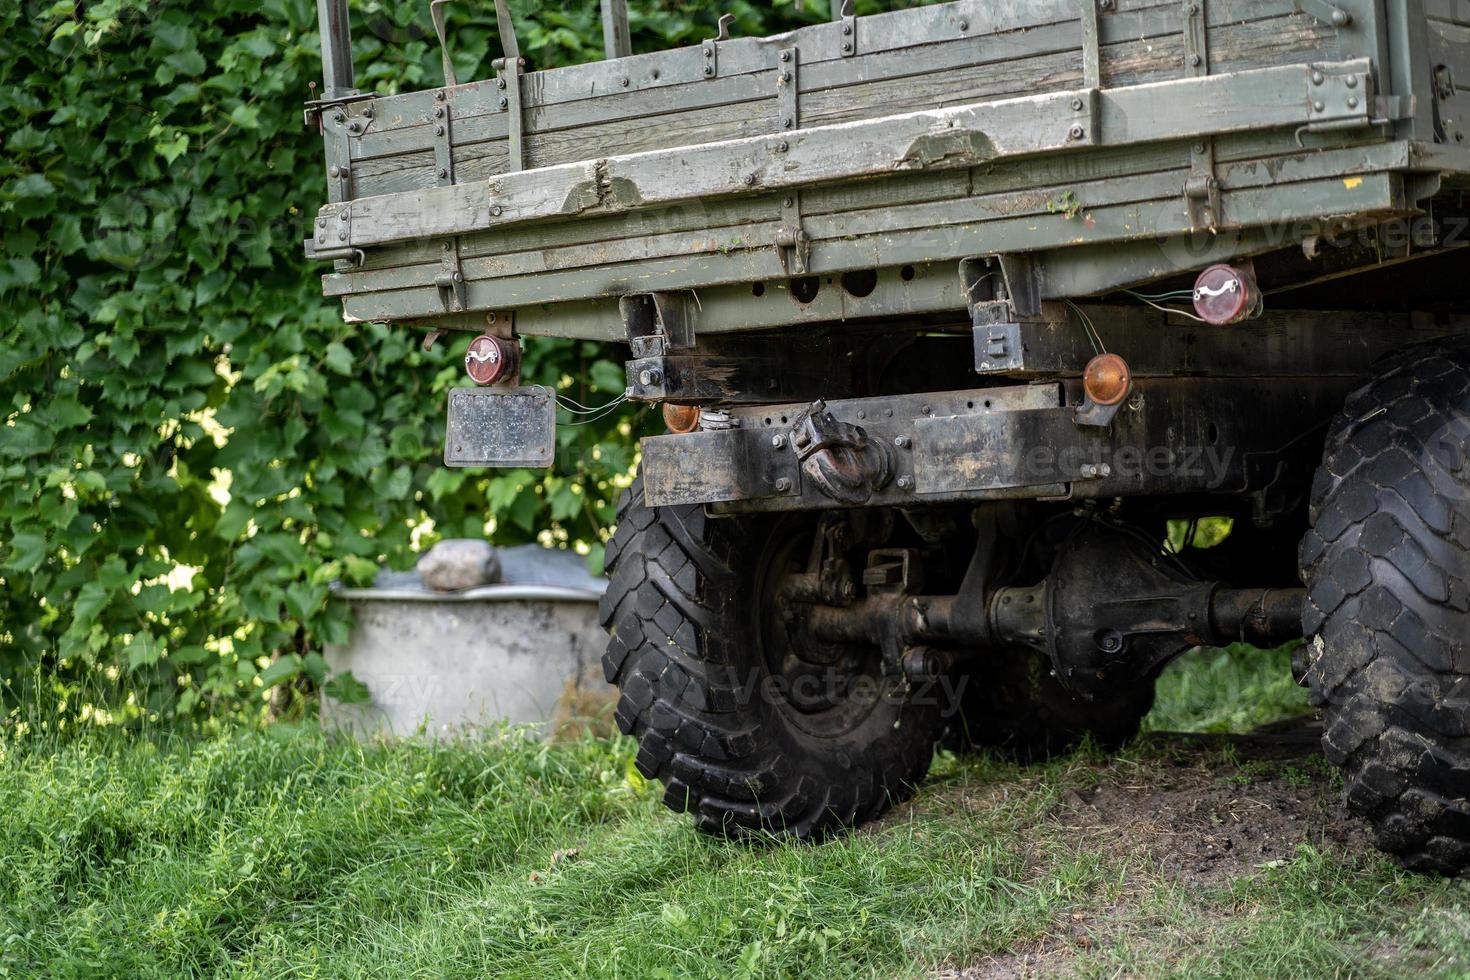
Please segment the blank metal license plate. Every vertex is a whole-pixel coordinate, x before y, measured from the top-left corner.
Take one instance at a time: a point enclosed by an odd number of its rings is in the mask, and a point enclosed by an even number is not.
[[[535,387],[504,390],[465,388],[452,390],[449,397],[444,461],[450,467],[550,467],[554,460],[555,438],[555,406],[553,394],[548,388]]]

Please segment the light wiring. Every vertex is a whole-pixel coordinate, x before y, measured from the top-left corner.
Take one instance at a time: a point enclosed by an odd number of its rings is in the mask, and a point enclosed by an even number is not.
[[[583,417],[563,424],[570,425],[583,425],[598,421],[613,413],[618,408],[629,401],[632,393],[631,387],[626,389],[616,398],[600,406],[591,407],[583,404],[569,397],[553,391],[542,385],[535,385],[539,390],[551,392],[557,408],[572,416],[582,416]]]
[[[1108,352],[1098,331],[1088,315],[1073,301],[1067,299],[1067,305],[1078,317],[1084,326],[1084,330],[1094,350],[1094,354],[1100,355]]]
[[[1153,301],[1142,294],[1124,289],[1125,293],[1138,299],[1150,306],[1165,313],[1178,315],[1199,323],[1208,323],[1204,319],[1196,315],[1177,308],[1169,307]]]

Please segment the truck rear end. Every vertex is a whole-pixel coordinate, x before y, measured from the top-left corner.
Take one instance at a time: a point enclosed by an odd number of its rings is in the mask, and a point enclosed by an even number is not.
[[[1349,801],[1378,827],[1383,845],[1417,866],[1457,871],[1470,863],[1470,702],[1458,694],[1470,673],[1470,364],[1465,253],[1470,157],[1470,5],[1460,0],[1036,0],[1006,5],[969,0],[864,16],[835,8],[831,20],[767,38],[732,37],[722,16],[700,45],[631,56],[623,3],[606,0],[607,61],[538,72],[524,62],[502,0],[495,78],[458,83],[441,0],[432,3],[448,84],[384,98],[354,88],[345,0],[320,0],[326,87],[306,111],[323,135],[330,192],[306,248],[349,319],[476,334],[465,359],[470,381],[447,402],[447,466],[549,466],[556,450],[557,393],[519,383],[519,338],[538,334],[627,344],[627,399],[663,405],[670,433],[648,438],[609,553],[607,677],[622,689],[618,721],[640,740],[639,767],[706,828],[815,835],[872,817],[915,785],[939,740],[1039,754],[1088,736],[1118,742],[1135,732],[1162,666],[1197,645],[1300,641],[1296,670],[1325,708],[1327,754],[1348,773]]]

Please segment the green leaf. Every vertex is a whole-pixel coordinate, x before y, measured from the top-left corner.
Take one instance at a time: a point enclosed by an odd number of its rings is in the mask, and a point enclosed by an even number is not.
[[[48,543],[46,537],[38,531],[27,531],[14,532],[10,542],[11,550],[7,565],[20,572],[33,572],[46,559],[48,552]]]
[[[108,591],[98,582],[87,582],[79,589],[71,608],[74,629],[83,630],[89,628],[109,602],[111,597]]]
[[[257,675],[263,687],[267,689],[295,678],[301,673],[303,664],[301,657],[295,654],[288,654],[277,659]]]
[[[599,391],[612,394],[620,394],[627,389],[627,375],[625,367],[621,364],[606,360],[598,360],[592,364],[590,373],[593,386]]]
[[[154,148],[167,162],[171,164],[188,150],[189,144],[189,137],[185,134],[179,134],[173,140],[154,142]]]
[[[334,676],[325,684],[323,691],[329,697],[343,704],[365,704],[371,702],[371,692],[367,686],[354,677],[352,672],[348,671]]]
[[[338,374],[346,375],[354,373],[355,367],[355,361],[351,353],[344,344],[335,341],[328,344],[324,352],[324,362],[328,368]]]

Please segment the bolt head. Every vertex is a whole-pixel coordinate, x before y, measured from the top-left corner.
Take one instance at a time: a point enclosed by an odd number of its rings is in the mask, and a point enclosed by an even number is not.
[[[443,136],[445,133],[445,128],[441,125],[436,125],[434,132],[436,136]]]
[[[910,436],[900,435],[894,438],[895,445],[900,448],[908,448],[911,444]]]
[[[967,31],[969,28],[969,24],[968,20],[961,18],[958,23],[958,27],[960,31]]]
[[[448,176],[448,172],[447,168],[440,167],[437,172],[439,179],[446,179]]]
[[[706,65],[703,70],[703,74],[708,77],[714,75],[714,69],[712,66]]]
[[[784,448],[786,444],[786,440],[784,436],[779,434],[772,437],[771,442],[772,447],[776,449],[780,449]]]
[[[1323,73],[1319,71],[1314,71],[1312,75],[1312,81],[1313,85],[1319,86],[1325,83],[1325,77]]]
[[[842,31],[843,35],[851,35],[853,30],[851,24],[844,24]]]
[[[789,62],[791,59],[791,51],[782,51],[780,54],[780,60],[783,62]]]
[[[435,110],[435,116],[438,118],[443,118],[445,115],[445,106],[438,106]]]
[[[499,108],[503,110],[508,107],[508,98],[501,98],[499,101]]]
[[[1202,63],[1202,56],[1198,54],[1194,54],[1190,56],[1189,61],[1190,65],[1194,67],[1199,67]]]
[[[905,475],[898,477],[896,484],[898,488],[906,491],[912,489],[914,485],[914,479],[910,476]]]
[[[843,42],[843,51],[849,53],[853,50],[851,42]]]
[[[1074,98],[1071,103],[1072,107],[1074,111],[1081,111],[1084,107],[1084,103],[1082,99],[1078,98]]]
[[[1320,101],[1316,101],[1313,105],[1314,112],[1321,113],[1325,111],[1325,103]]]
[[[620,85],[623,87],[628,87],[630,84],[630,79],[627,77],[622,77],[620,80]]]
[[[1347,101],[1347,105],[1350,110],[1358,109],[1359,103],[1359,99],[1355,96],[1350,96]]]
[[[1070,128],[1069,133],[1070,138],[1074,140],[1081,140],[1085,134],[1085,131],[1081,125],[1075,125]]]
[[[775,483],[775,488],[777,492],[784,493],[789,492],[792,486],[791,481],[787,478],[783,477],[777,479]]]
[[[1346,86],[1350,89],[1356,88],[1358,84],[1358,79],[1356,75],[1347,75],[1345,82]]]

